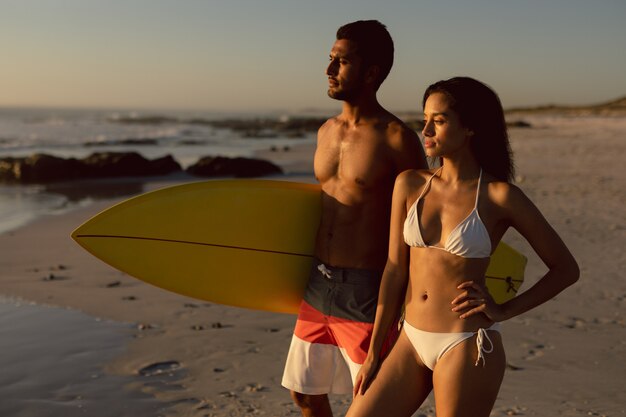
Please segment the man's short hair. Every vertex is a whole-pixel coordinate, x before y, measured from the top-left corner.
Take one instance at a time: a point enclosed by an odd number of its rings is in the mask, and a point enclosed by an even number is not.
[[[357,48],[356,52],[363,61],[364,68],[374,65],[378,66],[380,70],[379,77],[377,81],[376,89],[378,89],[389,73],[393,65],[394,53],[394,46],[393,41],[385,25],[376,20],[360,20],[341,26],[338,30],[336,36],[337,40],[345,39],[356,43]]]

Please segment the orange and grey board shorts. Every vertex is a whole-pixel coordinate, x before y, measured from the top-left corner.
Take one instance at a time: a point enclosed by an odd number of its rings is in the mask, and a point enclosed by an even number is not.
[[[332,393],[337,394],[351,394],[354,380],[367,355],[373,328],[380,282],[382,272],[360,269],[330,267],[315,259],[312,267],[309,281],[300,308],[283,374],[282,385],[291,390],[304,394],[315,395]],[[383,354],[391,347],[398,335],[397,327],[393,325],[385,343]]]

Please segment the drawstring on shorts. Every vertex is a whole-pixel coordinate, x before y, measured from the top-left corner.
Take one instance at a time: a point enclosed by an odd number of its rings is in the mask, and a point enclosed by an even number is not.
[[[326,278],[330,279],[332,278],[331,273],[332,275],[332,271],[323,264],[319,264],[317,268]]]

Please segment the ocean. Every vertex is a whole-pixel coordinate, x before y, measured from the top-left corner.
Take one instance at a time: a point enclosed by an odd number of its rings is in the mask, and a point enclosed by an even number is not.
[[[251,157],[258,151],[272,148],[285,149],[296,144],[314,142],[314,134],[309,132],[298,138],[263,133],[252,137],[236,130],[212,126],[211,121],[236,120],[250,120],[262,118],[284,120],[294,117],[321,117],[321,113],[273,114],[228,113],[189,111],[154,111],[34,108],[0,108],[0,157],[25,157],[39,152],[56,156],[82,158],[94,152],[138,152],[149,160],[171,154],[184,169],[204,156]],[[63,193],[51,191],[51,187],[38,185],[0,185],[0,234],[19,227],[45,214],[61,213],[78,205],[89,204],[92,199],[88,197],[79,200],[69,198]]]

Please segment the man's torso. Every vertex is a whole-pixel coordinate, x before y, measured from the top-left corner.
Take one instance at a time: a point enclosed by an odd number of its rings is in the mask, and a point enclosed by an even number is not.
[[[328,265],[366,269],[382,270],[386,260],[389,235],[389,222],[391,199],[395,178],[398,172],[390,145],[391,136],[401,134],[399,121],[389,118],[386,122],[366,123],[351,127],[336,117],[329,120],[319,132],[314,162],[315,175],[322,187],[322,217],[316,241],[316,256]]]

